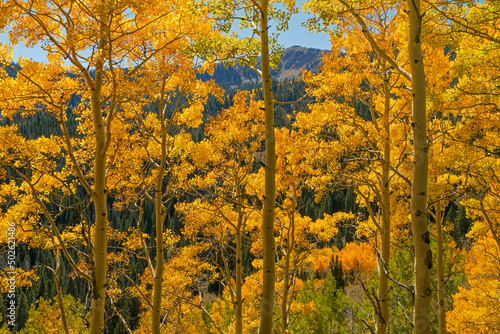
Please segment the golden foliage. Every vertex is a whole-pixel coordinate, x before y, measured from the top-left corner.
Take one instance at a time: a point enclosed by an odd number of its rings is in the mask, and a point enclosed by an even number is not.
[[[467,277],[467,284],[458,288],[459,291],[453,297],[453,309],[447,312],[447,316],[450,333],[494,333],[500,331],[500,319],[498,316],[498,310],[500,306],[500,250],[497,243],[493,239],[491,233],[486,225],[480,222],[475,222],[475,226],[468,235],[475,240],[470,250],[465,253],[466,260],[463,265],[463,269]]]
[[[346,244],[345,248],[340,251],[338,255],[339,261],[341,261],[344,272],[349,273],[356,275],[357,272],[364,276],[370,275],[377,267],[376,258],[375,253],[372,246],[366,243],[360,243],[352,242]]]

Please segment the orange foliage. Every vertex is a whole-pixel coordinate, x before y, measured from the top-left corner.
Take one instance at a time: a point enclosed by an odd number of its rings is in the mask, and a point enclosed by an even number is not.
[[[348,272],[353,273],[357,271],[361,274],[368,274],[375,270],[377,265],[376,262],[376,256],[371,246],[365,243],[347,243],[345,248],[339,252],[339,261],[341,261],[343,270],[347,273]]]
[[[329,268],[329,265],[333,257],[334,253],[336,253],[339,251],[334,247],[332,248],[328,248],[316,249],[311,252],[307,258],[305,264],[308,269],[315,272],[322,274],[326,274]]]

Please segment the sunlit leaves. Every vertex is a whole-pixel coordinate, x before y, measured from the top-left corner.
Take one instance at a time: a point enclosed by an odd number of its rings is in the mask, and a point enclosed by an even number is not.
[[[170,249],[170,258],[165,264],[162,289],[162,307],[161,311],[163,315],[163,327],[166,332],[178,330],[182,330],[188,332],[199,330],[201,325],[198,310],[195,305],[198,305],[200,297],[194,294],[199,288],[198,284],[205,284],[211,280],[210,273],[214,268],[208,264],[201,261],[198,257],[203,248],[196,246],[189,246],[178,249],[174,243]],[[141,302],[143,310],[137,333],[150,333],[151,311],[149,304],[150,302],[148,297],[152,292],[151,288],[153,280],[151,271],[147,270],[141,275],[141,282],[140,286],[127,288],[127,291],[133,296],[137,297]]]
[[[64,329],[61,318],[61,312],[57,302],[40,298],[37,303],[32,305],[28,314],[28,320],[24,329],[20,331],[20,333],[27,334],[33,334],[42,332],[50,334],[58,334],[64,332]],[[86,321],[87,313],[83,305],[71,295],[62,296],[62,301],[65,308],[65,313],[69,328],[73,333],[83,333],[87,330]]]
[[[341,222],[348,221],[354,218],[354,215],[351,213],[338,212],[331,215],[325,214],[324,219],[318,219],[312,223],[310,229],[313,234],[317,235],[320,240],[326,241],[330,240],[334,238],[338,231],[337,225]]]
[[[500,329],[500,324],[497,314],[498,307],[500,306],[499,295],[500,255],[498,246],[491,236],[491,235],[484,223],[476,222],[476,226],[469,234],[470,237],[474,237],[475,241],[469,251],[466,251],[466,261],[463,265],[467,278],[467,286],[459,287],[459,292],[453,296],[453,308],[448,314],[450,328],[450,332],[455,333],[464,333],[495,332]]]
[[[369,245],[365,243],[348,243],[344,249],[339,253],[339,259],[342,263],[344,271],[351,273],[352,275],[356,275],[356,273],[360,273],[364,275],[369,275],[376,267],[376,261],[375,254],[373,248]]]
[[[15,293],[16,289],[23,287],[31,287],[33,282],[36,281],[37,277],[36,270],[24,270],[20,268],[8,268],[1,268],[0,275],[0,291],[4,294],[11,293]],[[14,284],[14,287],[10,286]]]

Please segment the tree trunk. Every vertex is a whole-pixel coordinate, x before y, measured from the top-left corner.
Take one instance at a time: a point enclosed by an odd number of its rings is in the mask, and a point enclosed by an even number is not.
[[[155,209],[156,241],[156,266],[154,276],[153,286],[152,331],[153,334],[160,334],[161,317],[162,285],[163,279],[164,259],[163,223],[165,219],[165,210],[163,210],[162,199],[161,185],[163,178],[158,176],[156,187]],[[161,166],[159,172],[164,170],[164,166]]]
[[[436,231],[437,253],[437,266],[438,288],[438,314],[439,330],[439,334],[446,334],[446,318],[445,295],[445,290],[444,269],[443,267],[444,263],[443,244],[442,227],[443,217],[442,206],[442,202],[438,201],[435,206],[436,210]]]
[[[275,180],[276,160],[275,145],[274,122],[274,108],[272,86],[270,71],[268,27],[268,0],[262,0],[260,7],[261,62],[265,111],[265,139],[266,155],[265,178],[265,193],[263,213],[262,231],[263,235],[263,282],[260,309],[260,313],[259,334],[272,334],[273,330],[273,312],[274,298],[275,276],[275,251],[274,228],[275,204]]]
[[[390,119],[389,115],[390,109],[390,91],[387,77],[384,77],[384,95],[385,99],[384,108],[384,116],[383,123],[384,129],[383,133],[385,133],[383,148],[382,178],[381,182],[382,196],[382,203],[381,246],[381,258],[378,258],[379,284],[378,295],[378,300],[380,308],[377,320],[377,334],[386,334],[389,321],[389,313],[388,290],[389,284],[388,275],[390,256],[390,231],[391,207],[390,198],[389,175],[389,165],[391,160],[390,149]],[[385,59],[382,63],[382,72],[387,74],[386,64]]]
[[[432,252],[430,248],[430,236],[427,223],[427,212],[426,208],[427,202],[428,164],[428,146],[426,130],[426,106],[425,73],[421,50],[422,15],[420,8],[420,0],[407,0],[409,12],[409,37],[408,41],[409,57],[412,79],[412,111],[413,145],[414,150],[413,173],[411,192],[411,216],[414,250],[414,279],[415,283],[414,310],[414,325],[416,334],[430,333],[430,308],[432,297],[431,277],[432,259]]]
[[[95,229],[93,253],[94,270],[93,275],[91,310],[91,320],[90,333],[104,333],[104,310],[106,283],[107,257],[107,214],[106,203],[107,199],[106,188],[106,155],[104,151],[104,123],[100,111],[94,113],[94,117],[96,137],[95,170],[95,181],[93,194],[95,209]],[[103,75],[99,71],[96,75]]]
[[[55,254],[56,266],[54,273],[55,282],[56,286],[57,296],[58,303],[61,315],[61,319],[65,333],[70,334],[70,332],[67,321],[64,304],[63,302],[63,298],[61,286],[59,278],[60,270],[60,261],[59,250],[55,250]]]
[[[165,171],[167,150],[166,143],[167,130],[165,124],[165,113],[164,115],[165,100],[164,96],[166,81],[166,76],[164,76],[162,83],[162,93],[160,103],[159,115],[161,130],[161,159],[156,177],[155,194],[155,214],[156,236],[156,266],[154,276],[153,288],[152,327],[152,334],[160,334],[161,318],[161,303],[164,262],[164,251],[163,228],[166,215],[166,211],[163,206],[163,199],[162,184]]]
[[[104,310],[106,291],[107,247],[107,192],[106,187],[107,183],[106,174],[107,161],[106,150],[106,137],[105,124],[102,112],[101,94],[103,79],[104,57],[105,47],[107,39],[107,19],[105,15],[101,15],[101,22],[99,30],[100,37],[96,66],[95,79],[91,97],[93,120],[93,125],[95,133],[94,166],[94,184],[92,196],[95,210],[95,228],[93,250],[92,294],[91,305],[90,328],[90,334],[104,333]]]
[[[242,313],[243,309],[242,300],[242,242],[242,232],[243,214],[242,210],[241,205],[238,205],[238,219],[236,233],[236,241],[237,245],[236,250],[236,270],[235,293],[235,334],[243,334],[243,324]],[[238,196],[240,193],[238,190]],[[238,189],[240,189],[239,186],[238,184]]]
[[[237,214],[236,237],[236,268],[235,291],[235,304],[234,308],[235,318],[235,334],[243,334],[243,315],[242,292],[242,270],[243,244],[243,221],[244,217],[243,208],[243,203],[239,202],[237,205]],[[242,194],[242,190],[241,181],[238,175],[235,179],[236,193],[237,198],[241,198]]]
[[[292,292],[289,295],[290,285],[290,261],[293,247],[295,242],[294,239],[295,215],[295,211],[291,209],[290,213],[290,224],[287,235],[285,249],[286,249],[284,269],[283,270],[283,287],[281,307],[281,332],[286,333],[288,329],[289,323],[289,313],[288,306],[290,301]]]

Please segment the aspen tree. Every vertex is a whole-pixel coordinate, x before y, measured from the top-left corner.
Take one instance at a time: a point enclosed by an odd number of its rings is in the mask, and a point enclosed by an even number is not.
[[[499,146],[498,115],[498,86],[495,72],[498,65],[498,40],[494,31],[498,18],[495,1],[473,5],[462,13],[458,12],[450,12],[444,13],[451,18],[453,28],[461,33],[455,35],[457,56],[454,63],[455,71],[459,79],[447,111],[460,116],[457,128],[451,135],[455,155],[450,159],[449,168],[453,178],[460,180],[457,189],[465,195],[461,203],[466,209],[467,215],[473,219],[471,230],[466,236],[469,240],[467,249],[464,253],[466,259],[463,268],[467,276],[467,289],[461,288],[453,297],[453,309],[449,310],[446,315],[449,331],[458,333],[497,332],[499,327],[497,313],[490,311],[498,309],[497,298],[490,298],[498,293],[498,277],[500,240],[498,232],[499,221],[498,206],[500,199],[497,150]]]
[[[443,224],[444,212],[442,208],[442,202],[438,201],[435,206],[436,235],[437,251],[436,255],[437,259],[436,263],[437,267],[438,293],[438,297],[437,301],[438,305],[438,314],[439,334],[446,334],[446,318],[445,295],[445,288],[444,265],[443,236]]]
[[[389,79],[386,75],[383,82],[384,98],[384,112],[383,125],[386,136],[383,140],[383,158],[381,183],[382,195],[382,210],[381,239],[381,255],[378,259],[379,275],[379,285],[378,296],[380,304],[380,315],[377,324],[377,333],[385,333],[389,324],[389,298],[388,294],[389,288],[389,281],[388,276],[391,247],[391,219],[390,176],[391,153],[390,142],[390,125],[389,114],[391,106]],[[381,68],[383,73],[387,73],[386,61],[383,59]]]
[[[250,27],[259,38],[257,43],[251,37],[237,43],[231,42],[227,45],[221,46],[217,56],[224,59],[235,60],[247,65],[260,75],[262,82],[265,118],[265,187],[263,201],[262,237],[264,246],[263,251],[262,292],[260,304],[260,315],[259,334],[270,334],[273,330],[274,291],[276,278],[275,259],[275,242],[274,235],[276,188],[276,156],[274,126],[274,100],[271,76],[270,72],[272,63],[276,66],[276,61],[272,61],[270,51],[270,30],[273,19],[277,24],[277,31],[288,28],[288,20],[295,11],[295,1],[284,1],[280,3],[285,7],[285,11],[277,8],[278,3],[272,3],[267,0],[259,1],[237,1],[226,3],[215,3],[214,18],[223,19],[231,24],[234,19],[236,10],[242,10],[245,14],[242,23],[245,27]],[[255,68],[256,54],[260,56],[260,69]]]
[[[485,1],[484,3],[470,2],[463,3],[458,1],[444,4],[429,3],[446,21],[453,38],[450,42],[457,56],[454,62],[454,73],[459,79],[457,84],[450,92],[450,102],[446,111],[461,118],[456,131],[451,135],[459,152],[467,152],[467,160],[463,156],[457,155],[451,169],[457,173],[462,173],[462,190],[470,198],[467,202],[467,208],[476,214],[480,214],[490,227],[493,237],[500,247],[500,238],[498,234],[498,223],[495,219],[495,209],[499,202],[498,179],[498,124],[500,120],[497,113],[500,103],[498,97],[499,91],[496,72],[498,67],[498,62],[500,39],[496,33],[499,17],[499,3],[495,1]]]
[[[224,110],[205,125],[207,139],[197,144],[192,158],[199,169],[198,175],[190,180],[190,186],[198,189],[197,194],[202,197],[190,203],[177,203],[176,208],[183,213],[185,222],[184,235],[192,241],[207,244],[207,252],[214,249],[219,264],[212,262],[218,268],[224,288],[224,295],[228,302],[220,301],[212,304],[211,311],[203,310],[210,318],[212,323],[222,331],[227,330],[227,325],[220,321],[218,305],[231,305],[233,312],[230,327],[238,334],[252,329],[255,321],[251,309],[257,306],[251,301],[257,298],[252,282],[255,278],[242,271],[242,245],[245,240],[256,258],[261,257],[263,245],[255,230],[261,217],[256,210],[260,210],[265,171],[262,166],[257,173],[252,172],[252,162],[264,136],[262,102],[250,99],[245,92],[238,92],[234,98],[232,107]],[[314,145],[294,130],[282,129],[276,131],[277,143],[277,194],[280,205],[276,211],[275,233],[277,253],[277,277],[276,292],[281,314],[281,331],[286,332],[289,328],[294,312],[300,305],[295,301],[300,283],[299,273],[305,269],[306,260],[315,249],[318,241],[330,241],[336,233],[335,223],[349,215],[341,214],[312,221],[298,213],[298,203],[308,175],[312,172],[312,168],[304,158]],[[256,259],[252,264],[261,276],[262,261]]]
[[[431,161],[432,162],[429,166],[429,198],[428,200],[430,208],[429,213],[433,220],[435,225],[431,232],[435,235],[436,251],[435,257],[436,261],[437,294],[437,315],[438,319],[439,333],[443,334],[447,333],[447,328],[446,315],[447,309],[446,290],[446,282],[450,279],[445,277],[445,268],[448,266],[451,277],[451,271],[455,265],[455,261],[446,248],[453,249],[453,241],[449,240],[450,236],[446,233],[449,228],[445,224],[445,219],[446,209],[452,201],[457,200],[457,196],[460,195],[459,189],[464,179],[462,176],[457,176],[453,171],[453,164],[459,159],[455,154],[461,151],[455,147],[450,135],[456,129],[450,121],[445,119],[433,119],[429,125],[429,132],[433,134],[433,145],[430,151]]]
[[[275,284],[275,250],[274,227],[275,211],[276,189],[275,183],[276,165],[276,158],[274,124],[274,99],[270,71],[269,44],[268,0],[262,0],[259,7],[260,23],[259,29],[260,35],[261,52],[260,53],[262,66],[261,71],[263,85],[265,116],[265,147],[266,151],[265,174],[265,189],[263,201],[263,221],[262,225],[263,243],[263,282],[260,309],[260,321],[258,334],[271,334],[273,329],[274,290]]]
[[[61,143],[67,154],[67,165],[74,178],[90,200],[93,212],[91,222],[83,221],[89,259],[89,272],[79,269],[63,247],[63,253],[78,274],[88,280],[91,286],[90,333],[104,333],[106,291],[109,283],[107,275],[108,259],[108,221],[107,198],[113,186],[107,180],[112,175],[114,159],[119,147],[119,141],[115,134],[117,114],[121,113],[120,105],[126,92],[133,92],[133,82],[140,69],[153,60],[158,53],[189,35],[195,27],[209,27],[205,25],[191,25],[189,18],[195,14],[192,3],[180,2],[146,2],[136,3],[100,1],[60,3],[56,1],[40,2],[11,0],[1,2],[1,10],[9,15],[5,28],[14,44],[24,42],[30,46],[41,42],[48,53],[46,64],[23,60],[16,79],[3,77],[1,106],[3,116],[8,117],[21,110],[27,113],[48,112],[55,117],[63,133]],[[67,128],[65,111],[73,94],[80,94],[82,102],[77,111],[81,118],[80,130],[86,135],[81,142],[70,137]],[[41,208],[45,208],[33,185],[31,189]],[[11,61],[6,56],[1,61],[4,67],[11,66]],[[51,213],[46,209],[44,213],[52,224]],[[130,66],[127,71],[121,68],[124,64]],[[52,225],[53,232],[57,235],[55,223]]]
[[[121,185],[117,189],[119,205],[126,206],[133,203],[141,213],[145,200],[155,204],[155,258],[154,260],[143,239],[140,241],[152,280],[153,294],[152,303],[145,303],[151,310],[151,329],[153,333],[159,333],[162,326],[162,319],[166,313],[162,305],[166,304],[164,281],[166,276],[172,275],[163,269],[168,259],[164,255],[164,250],[168,244],[165,239],[165,221],[173,199],[180,194],[187,177],[194,169],[188,160],[189,150],[194,144],[187,130],[197,127],[201,124],[203,107],[211,93],[219,97],[221,92],[212,81],[202,82],[196,78],[196,73],[204,71],[201,66],[197,71],[194,61],[186,55],[170,50],[162,50],[156,56],[154,62],[139,70],[135,80],[133,93],[123,101],[124,114],[123,123],[131,125],[124,131],[131,135],[121,142],[130,151],[129,155],[116,158],[116,162],[123,168],[116,173]],[[170,47],[175,50],[185,46],[184,42],[180,40]],[[207,29],[210,27],[199,22],[198,29]],[[192,30],[190,38],[197,38]]]
[[[347,220],[352,217],[348,214],[338,213],[331,215],[327,214],[321,219],[313,220],[309,217],[305,217],[300,214],[300,199],[310,176],[316,174],[311,163],[310,155],[315,154],[316,144],[309,136],[296,129],[283,128],[276,131],[277,147],[277,197],[280,204],[276,212],[276,242],[278,260],[277,281],[277,294],[281,301],[279,306],[281,315],[281,333],[287,333],[292,322],[293,308],[298,307],[296,302],[298,278],[300,272],[304,270],[306,259],[318,248],[318,243],[331,241],[338,232],[336,224],[341,221]]]
[[[398,26],[404,19],[403,14],[388,18],[386,14],[393,6],[377,3],[355,10],[346,2],[342,2],[336,7],[325,10],[313,1],[309,5],[313,11],[325,15],[333,15],[339,35],[331,38],[333,52],[324,61],[322,72],[316,76],[310,75],[303,77],[310,86],[312,96],[325,100],[324,104],[311,105],[311,116],[301,115],[301,126],[309,127],[313,117],[324,120],[318,126],[318,131],[329,129],[340,139],[336,140],[325,139],[331,142],[330,159],[344,161],[340,164],[329,163],[326,173],[331,175],[333,182],[354,188],[362,206],[366,207],[369,219],[359,223],[358,235],[368,238],[376,250],[377,256],[379,279],[378,293],[372,309],[376,316],[376,333],[386,333],[389,323],[389,286],[391,243],[391,229],[398,230],[401,226],[391,227],[391,220],[400,221],[392,211],[399,212],[405,208],[398,198],[403,197],[410,184],[404,162],[408,149],[400,142],[406,140],[407,124],[398,120],[408,117],[408,94],[402,81],[387,56],[395,57],[401,46],[402,31]],[[372,20],[374,28],[365,26],[364,17]],[[318,181],[324,183],[319,176]]]
[[[419,334],[430,333],[430,307],[432,298],[431,275],[431,269],[433,264],[432,253],[430,246],[430,235],[427,223],[427,195],[428,173],[428,157],[429,145],[427,139],[426,91],[425,72],[422,54],[422,34],[423,24],[420,0],[408,0],[409,19],[408,52],[411,71],[412,103],[412,121],[414,154],[411,199],[411,214],[413,238],[415,255],[414,264],[415,276],[414,319],[415,333]]]
[[[198,169],[195,177],[188,181],[188,188],[200,197],[190,203],[178,203],[175,208],[184,215],[184,236],[194,243],[200,243],[206,246],[209,257],[215,257],[218,261],[211,261],[219,274],[231,302],[234,315],[231,324],[237,334],[244,333],[244,325],[248,322],[244,318],[243,277],[247,275],[244,271],[243,247],[255,238],[255,233],[250,233],[259,226],[261,219],[262,175],[257,175],[252,172],[252,165],[255,159],[255,153],[260,149],[264,134],[262,103],[253,99],[249,92],[238,92],[233,99],[233,104],[230,108],[222,110],[215,118],[211,118],[205,125],[207,138],[195,146],[192,159]],[[213,320],[213,314],[202,308]]]
[[[428,152],[429,148],[426,129],[427,123],[425,81],[425,71],[422,56],[422,43],[423,17],[419,0],[414,1],[410,0],[406,3],[408,9],[400,8],[408,11],[408,29],[407,48],[410,71],[406,70],[399,59],[402,55],[395,56],[387,51],[383,44],[384,40],[379,40],[373,32],[373,27],[368,26],[364,17],[364,12],[372,6],[388,9],[388,5],[384,2],[371,3],[367,6],[360,6],[355,2],[341,0],[338,8],[334,6],[332,13],[324,15],[327,24],[346,14],[352,15],[355,19],[365,37],[378,55],[386,61],[388,65],[398,72],[411,83],[412,121],[414,157],[411,181],[411,217],[415,256],[414,260],[415,276],[415,294],[414,317],[413,321],[416,333],[428,333],[430,329],[430,304],[432,296],[432,289],[430,283],[430,276],[432,265],[432,252],[430,248],[430,236],[427,225],[427,186]],[[327,8],[322,12],[328,12]]]

